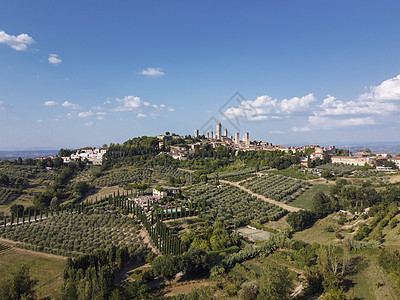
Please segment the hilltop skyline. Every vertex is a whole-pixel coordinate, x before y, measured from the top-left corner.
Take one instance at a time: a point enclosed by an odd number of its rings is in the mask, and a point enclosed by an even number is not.
[[[228,132],[251,132],[251,138],[284,145],[377,142],[399,141],[400,83],[400,40],[396,38],[400,24],[397,14],[400,4],[395,1],[385,1],[385,5],[371,1],[339,1],[325,5],[318,1],[299,3],[295,1],[268,3],[257,1],[250,5],[238,1],[204,2],[197,4],[175,1],[166,3],[146,2],[112,3],[101,1],[54,3],[49,1],[19,2],[5,0],[0,15],[0,127],[0,150],[79,148],[87,145],[100,146],[105,143],[124,141],[135,136],[161,134],[166,131],[193,135],[193,130],[202,127],[211,117],[228,125]],[[231,100],[237,91],[240,96]]]

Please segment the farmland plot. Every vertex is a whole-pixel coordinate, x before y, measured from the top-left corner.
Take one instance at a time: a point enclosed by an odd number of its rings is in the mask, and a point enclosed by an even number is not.
[[[305,189],[309,184],[305,181],[279,175],[267,175],[259,177],[241,183],[241,185],[253,192],[275,200],[285,202],[290,202],[295,198],[294,194],[298,195],[305,191]]]
[[[236,187],[230,185],[219,188],[213,185],[203,184],[199,184],[193,185],[189,188],[189,192],[192,198],[210,215],[216,220],[232,226],[233,225],[237,227],[242,225],[246,225],[253,221],[261,224],[273,220],[278,220],[287,213],[287,211],[273,204],[268,203],[262,200],[252,196]]]

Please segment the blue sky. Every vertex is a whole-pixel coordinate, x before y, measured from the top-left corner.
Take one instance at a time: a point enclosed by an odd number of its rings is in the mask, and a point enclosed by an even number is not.
[[[398,1],[113,1],[3,1],[0,14],[0,150],[74,148],[120,142],[138,135],[155,135],[167,131],[192,135],[195,128],[200,128],[211,118],[220,121],[230,131],[250,132],[251,138],[287,145],[316,143],[324,145],[333,143],[398,141],[400,137],[400,22]],[[235,98],[224,107],[223,106],[238,91],[244,98]]]

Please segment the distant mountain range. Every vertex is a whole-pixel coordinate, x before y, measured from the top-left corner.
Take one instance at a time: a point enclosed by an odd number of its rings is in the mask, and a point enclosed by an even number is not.
[[[44,157],[53,156],[57,154],[59,150],[24,150],[22,151],[0,151],[0,160],[14,160],[20,157],[23,159],[39,157]]]
[[[336,148],[346,148],[346,149],[350,148],[350,151],[354,153],[358,150],[362,150],[368,148],[374,153],[388,153],[392,155],[393,156],[400,154],[400,142],[363,142],[364,143],[344,144],[336,144]]]

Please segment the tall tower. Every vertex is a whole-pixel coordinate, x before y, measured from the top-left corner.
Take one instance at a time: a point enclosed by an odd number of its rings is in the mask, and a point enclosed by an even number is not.
[[[224,137],[228,137],[228,131],[226,127],[224,130]]]
[[[240,140],[239,133],[240,132],[236,132],[235,137],[235,144],[239,145]]]
[[[214,138],[214,134],[212,130],[210,133],[210,138],[213,139]]]
[[[249,133],[250,132],[246,132],[245,135],[245,141],[246,145],[249,145],[250,144]]]
[[[199,137],[199,130],[197,129],[195,129],[194,133],[194,137],[197,138]]]
[[[216,127],[216,137],[219,141],[221,138],[222,131],[222,127],[221,123],[218,123]]]

